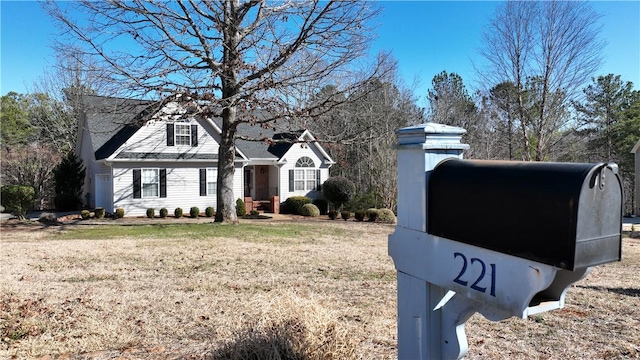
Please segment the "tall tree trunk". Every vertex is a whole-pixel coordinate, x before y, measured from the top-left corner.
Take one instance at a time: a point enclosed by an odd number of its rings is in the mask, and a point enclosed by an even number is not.
[[[238,222],[235,206],[235,199],[233,190],[235,169],[235,141],[234,141],[236,130],[233,124],[237,116],[237,111],[236,106],[231,106],[224,109],[222,116],[223,120],[220,147],[219,146],[218,165],[217,192],[218,201],[215,222],[236,223]]]
[[[236,98],[240,91],[238,81],[238,71],[240,67],[240,55],[238,47],[240,39],[239,28],[236,17],[239,6],[238,0],[224,2],[224,23],[223,38],[224,46],[223,62],[225,65],[221,79],[222,87],[222,105],[223,103],[221,141],[219,151],[218,165],[217,204],[216,222],[233,223],[238,222],[235,206],[235,200],[233,191],[235,168],[235,136],[237,128],[237,111]]]

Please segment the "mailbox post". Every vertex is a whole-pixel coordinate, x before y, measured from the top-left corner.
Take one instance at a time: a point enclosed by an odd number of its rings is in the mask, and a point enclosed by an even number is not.
[[[398,223],[394,233],[389,236],[388,250],[397,270],[398,292],[398,359],[459,359],[467,352],[468,346],[464,329],[465,323],[476,311],[494,322],[514,316],[523,317],[564,307],[564,296],[568,286],[586,275],[592,266],[620,259],[622,192],[616,165],[604,164],[543,165],[532,163],[501,163],[496,167],[495,162],[478,163],[461,160],[468,146],[460,142],[465,129],[431,123],[398,130]],[[521,201],[532,200],[523,207],[540,206],[549,210],[561,205],[559,224],[562,236],[554,238],[555,231],[535,233],[546,238],[531,244],[531,252],[515,232],[505,234],[501,229],[517,191],[533,189],[520,183],[526,178],[543,179],[552,186],[536,183],[538,196],[523,196]],[[482,211],[486,202],[489,211],[501,211],[501,203],[506,207],[501,216],[492,217],[490,213],[481,214],[482,222],[465,223],[461,216],[468,215],[465,202],[473,205],[475,211]],[[518,182],[513,193],[500,193],[511,181]],[[553,256],[547,257],[543,246],[549,246]],[[477,230],[458,231],[466,226],[476,226]],[[544,215],[532,221],[546,221]],[[568,183],[559,189],[558,181]],[[559,179],[547,180],[554,173]],[[489,174],[489,179],[478,174]],[[537,239],[523,238],[525,242]],[[487,191],[491,197],[482,196]]]

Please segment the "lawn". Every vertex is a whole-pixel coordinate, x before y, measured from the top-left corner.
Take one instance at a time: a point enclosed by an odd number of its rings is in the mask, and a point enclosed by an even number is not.
[[[394,266],[387,254],[386,240],[394,226],[340,221],[307,222],[255,222],[232,226],[204,224],[112,226],[27,227],[0,228],[0,358],[30,358],[63,354],[73,358],[166,358],[217,359],[248,356],[247,352],[279,344],[291,352],[332,358],[389,359],[396,358],[396,287]],[[598,267],[568,291],[565,308],[529,318],[490,322],[475,314],[466,325],[470,359],[587,358],[640,358],[640,240],[623,240],[623,261]]]

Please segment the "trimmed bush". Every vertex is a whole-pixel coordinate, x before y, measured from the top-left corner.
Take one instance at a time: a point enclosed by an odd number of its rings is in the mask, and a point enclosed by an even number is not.
[[[257,210],[251,210],[250,213],[251,216],[257,216],[259,215],[259,211]]]
[[[310,203],[302,206],[300,210],[300,215],[306,216],[309,217],[317,217],[320,215],[320,211],[316,205]]]
[[[146,211],[146,216],[151,219],[153,219],[155,216],[155,209],[153,208],[148,208]]]
[[[198,218],[199,216],[200,211],[199,208],[194,206],[190,208],[190,217],[193,218]]]
[[[246,215],[246,211],[245,204],[242,198],[238,198],[236,201],[236,215],[240,217]]]
[[[161,208],[159,213],[161,218],[166,218],[168,215],[168,209],[164,208]]]
[[[396,217],[392,210],[385,208],[378,210],[378,219],[380,222],[392,224],[396,223]]]
[[[366,212],[363,210],[357,210],[354,215],[355,219],[360,222],[364,221],[364,220],[366,216]]]
[[[326,215],[328,212],[328,201],[324,199],[314,199],[312,202],[312,204],[316,205],[318,208],[320,212],[320,215]]]
[[[90,211],[88,210],[82,210],[80,215],[83,220],[86,220],[90,218]]]
[[[301,209],[304,205],[312,203],[312,199],[308,197],[304,196],[291,196],[285,200],[286,209],[289,213],[294,214],[301,214]]]
[[[341,210],[343,205],[351,200],[355,194],[355,185],[351,181],[344,177],[336,176],[338,177],[332,177],[325,181],[322,187],[323,194],[326,199],[334,205],[335,209]]]
[[[105,209],[103,208],[96,208],[94,212],[95,218],[99,219],[104,218],[105,214]]]
[[[349,211],[342,211],[341,214],[341,218],[346,221],[351,217],[351,212]]]
[[[179,207],[174,210],[174,216],[177,218],[181,218],[183,215],[183,209]]]
[[[215,211],[213,207],[210,206],[205,209],[205,215],[208,217],[213,217],[215,215]]]
[[[371,222],[375,222],[378,218],[378,210],[374,208],[370,208],[365,211],[367,219]]]
[[[0,198],[4,207],[20,219],[24,219],[26,215],[32,208],[36,195],[35,190],[32,186],[12,185],[5,185],[0,190]]]
[[[336,219],[338,215],[338,211],[334,210],[330,210],[329,212],[328,210],[328,216],[331,220],[335,220]]]
[[[123,218],[125,213],[125,210],[122,208],[117,208],[114,215],[116,219]]]

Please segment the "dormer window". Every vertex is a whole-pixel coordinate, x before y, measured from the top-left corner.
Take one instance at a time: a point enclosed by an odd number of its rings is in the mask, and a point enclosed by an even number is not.
[[[178,145],[186,145],[190,146],[191,144],[191,128],[189,124],[175,124],[175,144]]]
[[[167,139],[167,146],[173,146],[177,145],[188,146],[197,146],[198,142],[197,125],[193,124],[183,123],[167,123],[167,129],[166,133]]]

